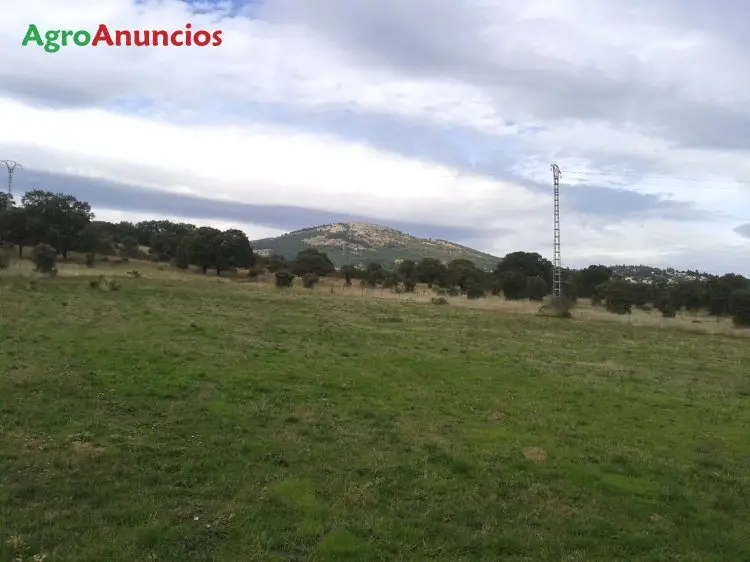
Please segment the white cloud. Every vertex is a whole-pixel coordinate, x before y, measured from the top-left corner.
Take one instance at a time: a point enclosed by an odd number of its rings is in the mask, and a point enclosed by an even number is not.
[[[459,126],[499,138],[520,155],[515,173],[549,183],[549,162],[595,174],[599,161],[618,162],[631,174],[640,161],[651,163],[647,173],[716,179],[718,183],[622,178],[627,188],[644,193],[670,193],[674,199],[697,204],[704,213],[724,213],[723,221],[699,214],[691,224],[648,214],[614,224],[564,208],[564,255],[585,261],[587,255],[611,256],[614,261],[645,261],[677,256],[713,263],[723,251],[729,268],[744,242],[731,230],[750,215],[750,188],[738,181],[750,178],[750,153],[740,148],[699,147],[674,140],[679,133],[693,139],[706,126],[693,103],[714,111],[744,111],[732,105],[746,96],[750,71],[737,47],[712,31],[673,19],[668,6],[618,0],[594,6],[582,0],[546,1],[455,0],[419,19],[402,17],[422,4],[365,0],[342,8],[339,0],[317,0],[314,11],[293,0],[267,0],[259,19],[217,11],[194,15],[186,2],[113,0],[25,0],[5,9],[0,24],[0,50],[6,59],[0,70],[0,154],[38,170],[74,174],[236,202],[296,206],[376,217],[382,221],[409,221],[437,225],[511,229],[512,233],[485,243],[484,249],[502,254],[522,247],[549,254],[551,199],[515,183],[459,174],[456,169],[346,140],[335,135],[256,123],[247,107],[260,103],[277,103],[312,111],[339,109],[411,119],[436,126]],[[29,22],[45,29],[94,29],[103,22],[120,29],[182,29],[188,21],[194,28],[223,29],[224,44],[219,48],[170,49],[65,48],[53,54],[19,44]],[[674,103],[650,106],[652,94]],[[442,31],[460,23],[467,28],[452,35]],[[117,104],[133,105],[129,114],[111,109]],[[575,189],[575,177],[564,176],[565,189]],[[545,126],[540,132],[523,132],[528,124]],[[633,86],[632,98],[622,89]]]
[[[191,217],[177,216],[170,216],[169,219],[178,222],[182,222],[196,224],[213,227],[221,230],[238,229],[246,233],[250,240],[257,240],[279,236],[285,232],[279,229],[265,227],[249,223],[233,221],[222,221]],[[95,210],[95,219],[114,223],[126,221],[130,222],[151,221],[164,220],[165,216],[161,214],[134,212],[128,212],[112,209],[98,209]]]

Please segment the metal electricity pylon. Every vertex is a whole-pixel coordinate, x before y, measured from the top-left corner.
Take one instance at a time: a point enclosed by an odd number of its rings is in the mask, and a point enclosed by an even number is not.
[[[12,196],[12,184],[13,174],[17,169],[21,169],[23,168],[21,164],[13,160],[0,160],[0,164],[1,163],[6,166],[8,174],[8,194]]]
[[[560,232],[560,218],[559,201],[560,197],[559,190],[559,180],[562,174],[558,164],[551,164],[551,170],[553,175],[554,209],[554,228],[553,257],[553,284],[552,289],[553,297],[558,298],[562,296],[561,267]]]

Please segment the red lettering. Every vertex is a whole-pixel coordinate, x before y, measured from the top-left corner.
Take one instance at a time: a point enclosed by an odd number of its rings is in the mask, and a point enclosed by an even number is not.
[[[136,30],[133,36],[133,41],[136,46],[150,46],[150,35],[148,31],[144,31]]]
[[[212,46],[218,47],[222,44],[223,40],[221,36],[222,35],[222,31],[220,29],[219,31],[215,31],[213,34],[213,41]]]
[[[190,31],[192,27],[192,25],[193,24],[187,23],[185,27],[186,29],[186,40],[185,44],[188,46],[192,46],[192,32]]]
[[[131,32],[126,30],[115,30],[115,42],[118,47],[123,46],[123,38],[126,46],[132,46],[132,39]]]
[[[114,46],[114,42],[106,25],[104,24],[100,24],[97,29],[97,31],[91,43],[92,46],[97,46],[100,40],[106,43],[109,47]]]
[[[178,39],[183,33],[183,31],[179,30],[174,32],[173,32],[170,39],[173,46],[178,46],[178,47],[183,45],[183,42]]]
[[[159,46],[159,42],[158,39],[161,38],[163,43],[161,46],[169,46],[169,35],[167,31],[163,30],[152,30],[153,36],[153,46]]]
[[[196,46],[202,47],[207,46],[211,41],[211,34],[207,31],[203,30],[199,30],[194,33],[193,40]]]

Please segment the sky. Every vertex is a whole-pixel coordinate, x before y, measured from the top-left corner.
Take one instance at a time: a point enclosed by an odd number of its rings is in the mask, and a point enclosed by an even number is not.
[[[26,0],[5,6],[0,24],[0,158],[20,161],[24,168],[14,175],[14,194],[35,188],[72,194],[91,203],[98,219],[135,221],[163,218],[244,230],[252,240],[329,222],[372,222],[422,236],[444,238],[499,256],[514,251],[533,251],[552,258],[552,162],[561,167],[561,236],[563,266],[624,263],[750,274],[750,37],[746,31],[750,4],[740,0],[607,0],[253,0],[249,1],[109,0]],[[65,47],[55,54],[21,42],[31,23],[41,30],[94,30],[102,23],[116,29],[222,30],[223,45],[203,48]]]

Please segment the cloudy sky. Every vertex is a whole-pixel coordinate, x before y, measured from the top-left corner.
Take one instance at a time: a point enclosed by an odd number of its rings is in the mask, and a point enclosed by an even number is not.
[[[743,0],[606,0],[248,0],[231,2],[163,0],[26,0],[5,5],[0,23],[0,157],[20,161],[25,168],[15,176],[15,192],[38,188],[71,193],[91,203],[99,219],[136,220],[163,217],[244,229],[251,239],[327,222],[360,221],[383,223],[418,235],[447,238],[498,255],[517,250],[537,251],[551,258],[552,226],[551,162],[562,167],[563,265],[634,263],[750,273],[750,44],[747,34],[750,4]],[[189,21],[194,29],[223,30],[223,45],[213,48],[149,48],[67,47],[54,54],[21,42],[29,27],[94,31],[101,22],[113,29],[182,29]]]

